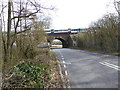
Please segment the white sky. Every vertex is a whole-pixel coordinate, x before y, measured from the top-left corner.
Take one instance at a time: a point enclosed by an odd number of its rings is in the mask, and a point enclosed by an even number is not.
[[[54,29],[64,29],[73,28],[71,29],[76,28],[85,28],[89,27],[89,26],[92,22],[96,21],[104,15],[108,13],[116,13],[115,9],[113,4],[114,0],[40,0],[38,1],[42,1],[42,3],[48,6],[51,5],[55,6],[57,9],[53,14],[53,11],[51,15],[52,17],[52,23],[51,28]],[[2,1],[6,2],[9,0],[4,0]],[[1,1],[3,0],[0,0]]]
[[[116,12],[115,11],[113,4],[113,1],[115,0],[48,0],[48,3],[52,3],[57,9],[57,10],[52,16],[53,21],[52,22],[52,27],[50,28],[56,29],[60,29],[77,28],[84,28],[89,27],[90,23],[95,21],[102,17],[104,15],[111,12],[112,13]]]

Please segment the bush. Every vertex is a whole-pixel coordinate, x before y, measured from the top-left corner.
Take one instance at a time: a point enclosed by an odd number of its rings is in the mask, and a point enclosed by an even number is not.
[[[106,15],[102,18],[98,20],[98,21],[94,23],[89,27],[87,32],[83,32],[85,33],[83,35],[79,34],[79,36],[77,40],[78,46],[78,47],[86,49],[90,49],[99,50],[105,52],[117,52],[118,50],[117,51],[118,47],[118,37],[119,37],[118,33],[119,35],[118,30],[118,20],[117,16],[116,16],[113,14],[109,14],[107,15]]]
[[[13,67],[10,72],[11,74],[15,74],[7,81],[9,81],[9,85],[7,85],[7,89],[9,87],[18,87],[16,88],[21,87],[26,87],[35,88],[33,87],[38,88],[44,88],[45,86],[48,82],[45,81],[49,79],[50,79],[48,72],[49,71],[48,67],[43,64],[36,64],[32,65],[34,64],[31,64],[24,62],[20,64],[17,64],[19,65]],[[4,86],[2,87],[6,87],[5,85],[7,84],[3,84]]]

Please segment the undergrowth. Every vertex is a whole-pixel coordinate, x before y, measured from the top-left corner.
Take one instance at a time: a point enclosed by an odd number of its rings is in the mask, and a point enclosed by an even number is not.
[[[3,77],[3,84],[2,88],[59,88],[63,87],[63,81],[62,83],[61,78],[59,72],[58,64],[56,56],[54,52],[48,49],[40,50],[42,49],[37,49],[37,56],[32,59],[24,59],[19,61],[19,64],[18,61],[16,63],[18,64],[15,64],[9,68],[10,67],[6,67],[10,65],[5,63],[6,68],[3,69],[5,69]]]
[[[22,63],[17,65],[10,69],[9,74],[8,73],[9,77],[4,80],[8,82],[9,83],[5,83],[4,86],[4,87],[8,86],[6,87],[26,87],[35,88],[33,87],[38,88],[43,88],[47,85],[47,81],[51,79],[50,78],[48,74],[49,74],[49,68],[43,64],[40,64],[40,63],[33,65],[35,64],[30,64],[26,62],[24,62]],[[8,79],[10,80],[7,80]]]

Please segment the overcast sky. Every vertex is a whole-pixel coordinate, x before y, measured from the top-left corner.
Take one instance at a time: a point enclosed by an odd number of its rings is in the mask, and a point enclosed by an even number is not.
[[[71,29],[76,28],[85,28],[89,27],[89,26],[92,22],[96,21],[104,15],[108,13],[114,13],[116,12],[113,4],[114,0],[39,0],[39,1],[48,6],[51,5],[55,6],[57,10],[53,11],[55,12],[51,14],[52,20],[51,30],[52,29],[64,29],[73,28]],[[2,1],[6,2],[9,0],[4,0]],[[3,0],[0,0],[1,1]]]
[[[52,16],[53,21],[52,22],[52,27],[50,28],[59,29],[76,28],[85,28],[89,27],[90,23],[95,21],[102,17],[104,15],[111,12],[111,13],[113,12],[114,14],[115,10],[113,6],[113,1],[115,0],[49,0],[49,2],[53,4],[57,9],[57,10]]]

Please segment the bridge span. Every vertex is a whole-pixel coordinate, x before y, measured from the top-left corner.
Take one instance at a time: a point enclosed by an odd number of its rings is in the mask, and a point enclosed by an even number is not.
[[[61,41],[63,46],[63,48],[67,48],[68,47],[73,46],[73,41],[70,35],[73,34],[78,34],[78,32],[82,32],[84,30],[82,29],[66,29],[56,30],[52,29],[49,29],[45,30],[45,31],[47,35],[47,40],[50,44],[54,41],[53,40],[57,39]]]

